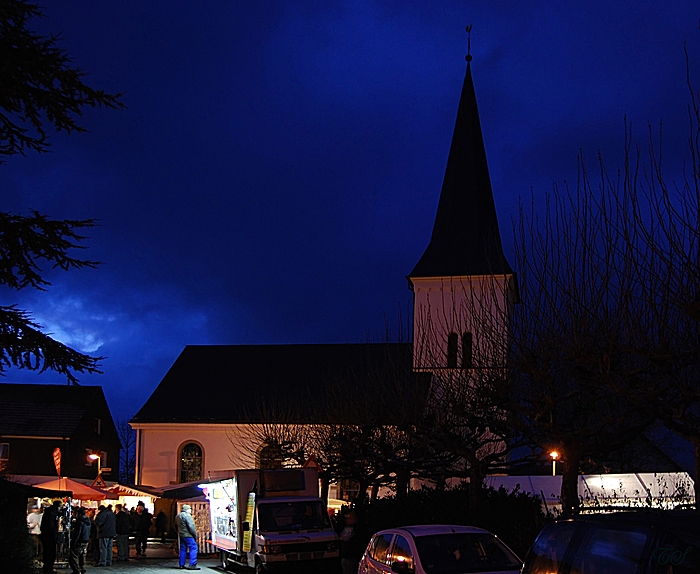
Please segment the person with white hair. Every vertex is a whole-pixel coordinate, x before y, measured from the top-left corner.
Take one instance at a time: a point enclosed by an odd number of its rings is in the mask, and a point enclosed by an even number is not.
[[[198,547],[196,542],[197,534],[196,526],[193,518],[191,506],[183,503],[181,512],[176,516],[175,523],[179,539],[180,554],[179,555],[179,569],[198,570],[202,569],[197,564]],[[185,566],[188,553],[189,555],[189,567]]]
[[[31,511],[27,516],[27,523],[28,529],[33,541],[34,554],[34,558],[39,558],[43,552],[41,541],[41,528],[40,528],[42,517],[42,512],[40,507],[36,504],[31,506]]]

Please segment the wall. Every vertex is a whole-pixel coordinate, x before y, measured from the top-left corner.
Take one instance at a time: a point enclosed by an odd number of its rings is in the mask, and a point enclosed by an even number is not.
[[[162,486],[179,483],[179,450],[187,442],[197,442],[203,449],[203,478],[208,472],[236,468],[252,468],[255,464],[255,458],[247,446],[256,439],[251,438],[252,425],[167,423],[132,423],[131,425],[137,432],[137,470],[136,483],[151,486]]]

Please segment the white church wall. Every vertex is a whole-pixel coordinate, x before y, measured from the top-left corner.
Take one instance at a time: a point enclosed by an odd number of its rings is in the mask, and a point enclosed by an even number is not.
[[[187,443],[194,442],[202,447],[202,476],[206,477],[209,472],[235,468],[254,468],[256,446],[251,444],[251,432],[253,425],[207,424],[162,424],[158,423],[138,424],[132,423],[132,427],[137,431],[137,483],[157,487],[180,482],[179,467],[180,448]]]

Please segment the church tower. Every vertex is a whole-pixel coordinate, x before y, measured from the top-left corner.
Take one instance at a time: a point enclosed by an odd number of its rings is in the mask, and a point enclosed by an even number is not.
[[[430,243],[407,279],[414,294],[413,341],[413,369],[434,371],[435,375],[444,370],[484,368],[503,366],[508,335],[507,324],[510,309],[516,298],[517,292],[514,274],[503,253],[471,71],[471,56],[467,55],[467,67],[445,174]]]

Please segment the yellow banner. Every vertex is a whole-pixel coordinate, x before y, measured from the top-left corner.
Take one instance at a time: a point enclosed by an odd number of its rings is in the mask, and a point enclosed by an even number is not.
[[[250,552],[252,544],[252,537],[255,503],[255,493],[251,491],[248,495],[245,519],[249,526],[249,529],[243,533],[243,552]]]

